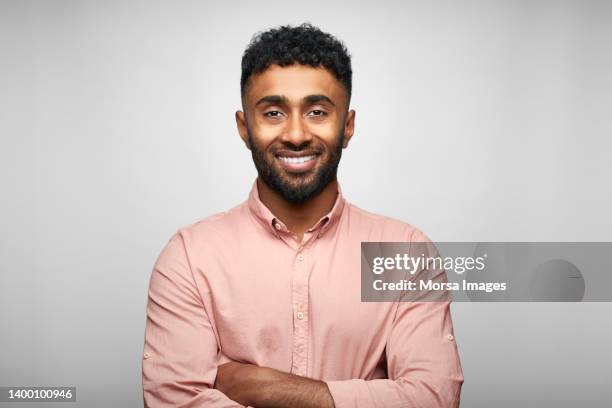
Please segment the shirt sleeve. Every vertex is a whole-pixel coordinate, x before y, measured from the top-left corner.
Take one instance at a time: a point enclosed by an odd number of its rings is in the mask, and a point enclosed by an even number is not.
[[[396,314],[386,345],[388,379],[377,379],[373,380],[353,379],[326,382],[333,398],[336,408],[369,408],[373,407],[396,408],[455,408],[459,406],[461,387],[464,379],[454,335],[450,309],[450,300],[443,301],[398,302]],[[443,270],[441,275],[436,272],[431,275],[438,279],[447,280]],[[428,238],[420,233],[416,240],[427,242]]]
[[[144,349],[142,365],[143,398],[145,407],[192,407],[235,408],[243,406],[235,402],[213,387],[217,372],[217,363],[218,343],[194,280],[181,233],[177,232],[169,241],[160,254],[153,269],[149,284]]]
[[[463,376],[453,332],[449,302],[406,302],[399,305],[397,318],[387,343],[387,358],[389,379],[366,380],[358,379],[326,382],[337,408],[398,407],[407,408],[417,407],[438,408],[447,408],[458,407]]]

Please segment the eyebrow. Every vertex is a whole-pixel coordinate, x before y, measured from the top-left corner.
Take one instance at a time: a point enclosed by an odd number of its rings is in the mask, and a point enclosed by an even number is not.
[[[284,105],[288,104],[288,100],[285,96],[275,95],[268,95],[270,96],[265,96],[258,100],[255,106],[265,103],[279,105]]]
[[[255,106],[265,103],[277,105],[288,105],[289,103],[287,96],[275,95],[269,95],[265,96],[258,100]],[[326,102],[335,107],[335,103],[328,97],[322,94],[316,94],[312,95],[309,95],[303,98],[303,101],[308,104],[313,104],[321,102]]]
[[[309,95],[302,99],[308,104],[315,104],[321,102],[326,102],[330,104],[335,107],[335,103],[328,97],[325,95],[320,94],[317,94],[313,95]]]

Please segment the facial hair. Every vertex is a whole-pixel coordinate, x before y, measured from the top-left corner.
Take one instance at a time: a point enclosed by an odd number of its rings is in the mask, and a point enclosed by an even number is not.
[[[258,147],[251,131],[247,126],[248,139],[252,157],[260,179],[271,189],[279,194],[287,201],[293,203],[302,203],[316,196],[336,178],[337,170],[342,154],[342,143],[345,127],[342,127],[335,140],[335,144],[330,147],[327,159],[322,164],[310,182],[303,182],[296,185],[289,180],[287,176],[280,171],[274,163],[270,163],[267,159],[266,152]],[[293,145],[285,145],[284,148],[295,151],[299,151],[309,147],[309,145],[297,147]],[[308,173],[294,175],[290,177],[296,179],[310,177]]]

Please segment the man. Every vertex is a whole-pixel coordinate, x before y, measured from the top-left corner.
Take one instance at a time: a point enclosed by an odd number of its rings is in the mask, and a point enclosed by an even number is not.
[[[458,407],[463,376],[453,335],[449,302],[360,302],[360,245],[362,241],[427,242],[427,236],[408,224],[361,210],[344,199],[336,177],[338,163],[354,132],[355,111],[349,109],[352,70],[349,55],[341,41],[307,24],[296,27],[284,26],[255,36],[243,55],[241,85],[243,110],[235,113],[239,134],[252,155],[258,174],[246,203],[178,230],[165,247],[156,262],[150,281],[143,363],[144,405],[151,407],[179,406],[184,407]]]

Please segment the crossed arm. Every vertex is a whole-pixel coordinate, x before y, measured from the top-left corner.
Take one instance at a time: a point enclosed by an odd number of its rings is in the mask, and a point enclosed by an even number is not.
[[[463,378],[456,347],[450,335],[452,327],[448,302],[400,303],[386,344],[388,379],[350,379],[325,382],[284,373],[274,369],[233,362],[218,364],[218,341],[212,324],[207,315],[190,269],[181,235],[177,233],[168,243],[157,260],[149,284],[144,352],[142,366],[143,394],[145,406],[151,408],[175,406],[185,408],[193,407],[240,408],[245,406],[260,407],[330,407],[341,408],[406,407],[450,408],[457,407]]]
[[[214,387],[223,393],[229,398],[245,406],[273,408],[293,407],[298,408],[334,408],[333,399],[325,382],[289,374],[270,368],[234,362],[230,362],[219,366]]]

